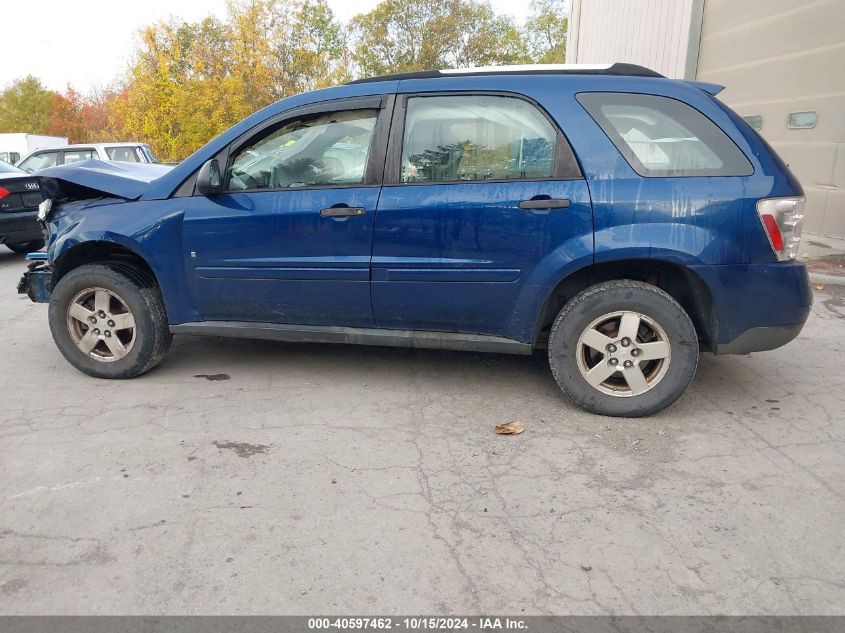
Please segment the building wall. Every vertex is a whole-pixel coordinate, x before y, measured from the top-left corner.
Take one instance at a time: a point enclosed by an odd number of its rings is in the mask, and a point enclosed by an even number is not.
[[[702,0],[570,0],[570,30],[567,54],[567,63],[602,63],[625,62],[643,65],[672,78],[694,78],[700,32]]]
[[[806,231],[845,238],[845,0],[705,0],[697,78],[727,86],[718,97],[742,116],[762,115],[763,123],[760,132],[790,166],[803,185],[807,198]],[[812,129],[787,129],[789,112],[816,111],[818,124]]]
[[[845,0],[571,0],[568,63],[605,63],[623,61],[644,65],[673,78],[697,79],[727,86],[718,97],[743,116],[760,115],[764,121],[760,130],[800,180],[807,196],[806,231],[836,237],[845,237]],[[818,124],[813,129],[789,129],[786,122],[791,112],[816,111]]]

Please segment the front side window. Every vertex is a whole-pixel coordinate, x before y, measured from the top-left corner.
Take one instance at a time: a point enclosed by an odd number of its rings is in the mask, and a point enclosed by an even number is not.
[[[654,177],[725,176],[745,176],[753,173],[753,168],[746,157],[726,134],[713,122],[691,106],[671,98],[637,93],[579,93],[577,99],[607,135],[634,170],[642,176]]]
[[[64,164],[68,164],[98,158],[96,151],[93,149],[79,149],[81,150],[65,151],[64,154]]]
[[[106,153],[110,161],[125,162],[141,162],[137,153],[136,147],[132,146],[125,147],[109,147],[105,148]]]
[[[31,156],[23,161],[19,166],[22,169],[30,173],[46,168],[54,166],[57,164],[58,152],[54,151],[52,152],[44,152]]]
[[[550,122],[535,106],[519,98],[487,95],[411,97],[407,100],[401,168],[401,182],[444,182],[548,178],[553,176],[557,134]]]
[[[227,190],[282,189],[321,186],[351,185],[364,183],[371,142],[378,114],[378,110],[369,109],[327,113],[289,121],[252,140],[235,154],[227,175]]]

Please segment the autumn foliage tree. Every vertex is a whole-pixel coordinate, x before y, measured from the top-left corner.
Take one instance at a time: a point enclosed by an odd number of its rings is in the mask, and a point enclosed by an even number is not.
[[[358,76],[437,68],[515,63],[564,61],[566,38],[565,0],[531,0],[531,14],[522,28],[512,18],[497,14],[485,0],[427,0],[423,2],[383,0],[371,11],[355,16],[347,26],[340,24],[325,0],[228,0],[226,19],[208,17],[196,23],[173,19],[143,28],[129,69],[110,89],[82,95],[70,85],[61,94],[46,89],[36,77],[28,76],[13,83],[0,93],[0,131],[27,132],[66,136],[73,142],[116,141],[142,141],[150,143],[164,161],[182,159],[249,114],[277,100],[299,92],[346,82]]]
[[[350,28],[354,41],[353,58],[361,75],[377,75],[392,72],[412,71],[424,69],[527,62],[530,58],[525,42],[518,28],[511,18],[495,14],[489,3],[472,0],[429,0],[425,2],[407,2],[403,0],[384,0],[368,13],[358,15],[351,20]]]
[[[156,24],[143,30],[139,49],[124,89],[112,102],[111,125],[126,136],[149,142],[164,160],[181,159],[247,115],[283,97],[329,83],[342,42],[341,28],[324,0],[253,0],[246,2],[230,1],[226,23],[210,17],[198,23],[170,22]]]
[[[0,131],[26,131],[32,133],[42,134],[46,132],[50,119],[50,115],[56,94],[44,87],[40,80],[31,75],[14,82],[0,94]]]
[[[526,22],[524,30],[526,43],[531,53],[533,63],[563,63],[566,56],[566,50],[568,23],[565,0],[531,0],[531,14]]]
[[[45,133],[49,135],[68,137],[70,143],[80,143],[110,140],[108,106],[111,95],[99,91],[93,92],[87,96],[80,93],[69,84],[64,93],[53,93],[53,100]]]

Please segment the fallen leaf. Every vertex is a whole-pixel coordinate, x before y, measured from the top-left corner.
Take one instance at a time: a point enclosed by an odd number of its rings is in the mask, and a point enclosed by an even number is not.
[[[825,284],[815,284],[816,291],[817,290],[823,290],[825,286],[823,285]]]
[[[524,427],[521,421],[515,420],[496,426],[494,430],[496,434],[509,435],[519,434],[524,431]]]

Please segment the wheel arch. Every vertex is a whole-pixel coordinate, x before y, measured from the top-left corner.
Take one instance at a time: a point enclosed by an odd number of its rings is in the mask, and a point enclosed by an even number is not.
[[[609,261],[590,264],[570,273],[560,280],[548,294],[535,324],[533,343],[535,347],[544,348],[546,344],[549,330],[557,314],[569,300],[583,290],[598,283],[619,279],[630,279],[650,284],[662,289],[675,299],[684,308],[694,325],[698,336],[706,348],[712,348],[712,343],[716,340],[717,320],[712,292],[706,282],[697,273],[682,265],[664,260],[640,258]]]
[[[145,287],[160,287],[158,278],[153,269],[141,254],[124,244],[108,240],[101,239],[80,242],[63,250],[53,262],[52,288],[55,288],[62,278],[71,271],[83,265],[97,263],[111,263],[119,267],[122,272],[129,273],[136,282]]]

